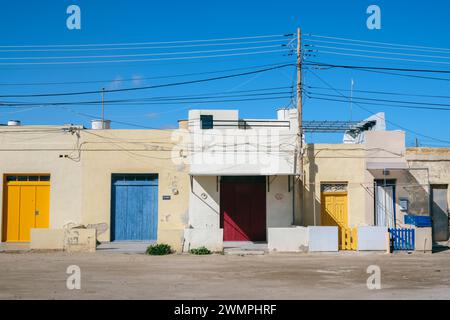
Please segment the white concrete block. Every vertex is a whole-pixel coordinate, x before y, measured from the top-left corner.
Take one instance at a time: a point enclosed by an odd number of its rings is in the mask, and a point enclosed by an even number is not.
[[[338,252],[338,227],[318,226],[308,226],[308,244],[309,252]]]
[[[64,246],[64,229],[42,229],[36,228],[38,229],[31,229],[30,236],[30,249],[35,250],[63,250]]]
[[[64,243],[64,250],[70,252],[96,252],[96,229],[84,229],[72,228],[74,229],[67,230],[65,234]]]
[[[190,249],[205,247],[214,252],[221,252],[223,249],[223,229],[213,228],[209,229],[184,229],[184,241],[183,252],[189,252]]]
[[[432,228],[420,228],[416,227],[415,230],[415,251],[420,251],[431,252],[432,250]]]
[[[292,227],[288,228],[268,228],[268,248],[270,252],[304,252],[308,251],[308,228],[304,227]]]
[[[362,226],[357,228],[357,251],[386,251],[390,248],[388,248],[388,242],[387,244],[386,237],[388,232],[387,227],[371,226]]]

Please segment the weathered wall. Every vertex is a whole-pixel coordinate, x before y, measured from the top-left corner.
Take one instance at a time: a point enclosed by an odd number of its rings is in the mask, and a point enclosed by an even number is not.
[[[408,148],[406,154],[406,158],[411,168],[419,168],[426,169],[428,172],[429,184],[439,185],[441,184],[446,185],[450,185],[450,148]],[[450,192],[449,190],[448,199],[448,203],[450,203]]]
[[[450,209],[450,148],[407,148],[406,157],[410,167],[413,168],[421,168],[416,172],[427,172],[426,180],[423,178],[421,179],[422,183],[428,183],[431,185],[447,185],[448,189],[447,198],[447,205]],[[450,226],[450,219],[449,224]]]
[[[167,242],[180,248],[187,219],[189,192],[189,179],[186,166],[176,165],[172,161],[172,151],[173,145],[171,141],[172,131],[168,130],[115,130],[93,131],[87,130],[83,132],[82,173],[83,184],[82,195],[82,219],[84,224],[106,223],[110,225],[111,213],[111,184],[112,174],[121,173],[130,173],[135,174],[139,173],[158,174],[158,241]],[[110,241],[110,232],[98,236],[100,241]],[[163,195],[171,196],[171,200],[163,200]]]
[[[404,145],[404,132],[398,131],[388,131],[384,132],[368,132],[366,136],[366,143],[358,145],[334,144],[322,144],[308,145],[305,158],[306,182],[303,198],[304,208],[304,217],[296,217],[300,225],[320,225],[321,199],[320,183],[348,183],[348,210],[350,227],[374,225],[375,180],[390,179],[396,180],[395,206],[396,210],[396,220],[399,227],[404,227],[404,214],[401,210],[400,203],[401,198],[409,199],[409,213],[425,215],[429,215],[429,198],[428,171],[423,169],[430,168],[430,172],[440,170],[439,179],[436,178],[438,173],[434,173],[436,183],[449,183],[441,160],[434,170],[433,164],[429,162],[420,165],[418,161],[407,161],[406,152]],[[385,168],[389,172],[382,172]]]
[[[192,183],[192,190],[189,201],[189,226],[195,229],[217,229],[219,233],[220,223],[220,178],[218,181],[216,176],[194,176]],[[293,221],[293,203],[292,199],[293,195],[292,182],[290,191],[289,193],[288,176],[271,176],[266,178],[270,180],[270,186],[268,191],[266,183],[266,216],[267,228],[287,227],[292,225]]]
[[[218,187],[217,176],[194,176],[192,182],[192,192],[190,193],[189,204],[189,218],[188,225],[191,227],[201,229],[220,229],[220,204],[219,200],[220,192],[219,194],[220,184]]]
[[[173,152],[172,130],[80,130],[78,139],[76,134],[64,133],[61,127],[20,127],[18,128],[4,128],[0,138],[0,175],[19,173],[51,175],[50,207],[50,228],[55,229],[61,228],[68,222],[87,224],[105,223],[110,227],[111,213],[111,181],[113,173],[149,173],[158,174],[159,179],[158,198],[158,241],[169,243],[176,249],[181,249],[184,230],[187,224],[189,185],[188,167],[182,164],[173,163],[173,158],[183,158],[183,152]],[[110,228],[98,237],[100,241],[110,241]],[[162,195],[169,195],[171,200],[162,200]],[[0,186],[0,191],[3,195],[3,182]]]
[[[308,226],[321,226],[321,183],[334,183],[339,182],[348,184],[348,203],[349,225],[351,227],[361,224],[369,224],[373,223],[373,202],[371,203],[372,196],[365,186],[372,184],[370,177],[365,169],[365,148],[361,145],[350,145],[316,144],[307,146],[306,158],[304,165],[306,172],[305,180],[306,182],[303,198],[304,208],[303,210],[304,216],[299,218],[301,225]]]
[[[266,197],[267,219],[267,228],[278,228],[287,227],[294,224],[293,205],[293,196],[294,192],[292,188],[292,177],[288,176],[272,176],[268,177],[270,185]]]
[[[78,158],[77,147],[77,136],[63,131],[63,127],[26,126],[28,127],[2,127],[0,137],[0,174],[2,178],[0,185],[0,208],[3,208],[4,182],[4,176],[10,174],[50,174],[51,178],[50,197],[50,228],[62,228],[68,221],[79,221],[81,217],[81,191],[82,187],[81,174],[81,164]],[[0,226],[4,220],[0,219]]]

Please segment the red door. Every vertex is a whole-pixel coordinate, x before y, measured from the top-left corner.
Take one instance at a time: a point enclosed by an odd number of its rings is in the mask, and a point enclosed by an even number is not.
[[[266,182],[265,177],[222,177],[221,181],[220,194],[221,226],[224,230],[224,241],[266,241]]]

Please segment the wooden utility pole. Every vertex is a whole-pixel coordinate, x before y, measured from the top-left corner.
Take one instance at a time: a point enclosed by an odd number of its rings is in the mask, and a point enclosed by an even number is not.
[[[298,140],[297,147],[298,145],[297,156],[297,189],[298,200],[299,202],[298,207],[300,211],[300,221],[302,221],[303,209],[303,196],[304,174],[303,147],[303,136],[302,113],[302,62],[301,39],[301,30],[299,27],[297,30],[297,99],[298,121]]]
[[[104,98],[105,88],[102,88],[102,129],[105,129],[105,125],[104,122],[105,124],[104,111]]]

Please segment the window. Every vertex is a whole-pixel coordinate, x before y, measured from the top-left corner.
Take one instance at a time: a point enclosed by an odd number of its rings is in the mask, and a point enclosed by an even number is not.
[[[16,181],[25,182],[30,181],[28,182],[43,181],[50,181],[50,176],[48,175],[10,175],[6,176],[6,182],[11,182]]]
[[[321,183],[321,192],[326,193],[345,192],[347,192],[348,187],[347,183]]]
[[[213,116],[211,115],[201,115],[200,118],[201,124],[201,128],[202,130],[209,129],[213,129]]]

